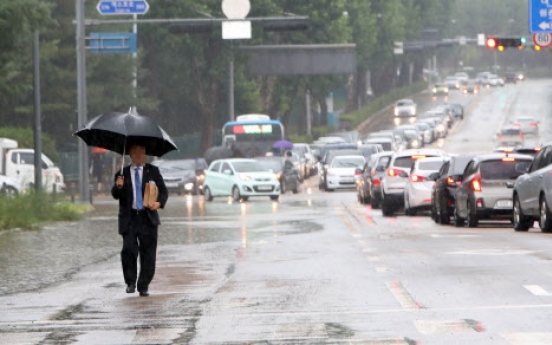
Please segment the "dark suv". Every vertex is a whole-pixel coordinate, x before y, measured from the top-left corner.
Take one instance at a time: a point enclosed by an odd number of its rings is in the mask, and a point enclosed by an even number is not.
[[[456,205],[454,215],[454,222],[456,226],[462,226],[466,220],[469,227],[477,227],[479,219],[500,219],[513,220],[513,198],[511,188],[518,177],[526,172],[533,159],[532,156],[516,154],[485,154],[477,156],[470,160],[462,176],[462,183],[456,191]]]
[[[434,179],[435,183],[432,189],[431,198],[431,213],[432,217],[436,223],[445,224],[450,224],[450,217],[454,214],[456,191],[458,186],[461,182],[461,178],[466,167],[469,162],[476,154],[465,154],[451,157],[450,160],[444,163],[439,172],[434,175],[430,175],[430,179]]]
[[[504,78],[505,83],[511,83],[515,84],[517,82],[517,78],[516,73],[512,72],[507,72]]]

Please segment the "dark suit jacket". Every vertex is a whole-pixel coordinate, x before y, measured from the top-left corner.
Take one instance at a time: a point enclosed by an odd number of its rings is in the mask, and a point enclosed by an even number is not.
[[[119,189],[114,182],[111,192],[113,197],[119,201],[118,228],[119,234],[123,235],[129,231],[133,200],[134,201],[132,181],[130,173],[130,166],[128,166],[123,169],[124,183],[122,189]],[[168,192],[158,168],[146,162],[143,169],[142,186],[142,191],[145,191],[145,185],[147,182],[154,181],[159,190],[158,201],[163,209],[168,199]],[[149,209],[145,208],[149,221],[151,227],[156,227],[161,223],[157,211],[150,211]],[[120,174],[120,170],[115,175],[114,180],[115,182]]]

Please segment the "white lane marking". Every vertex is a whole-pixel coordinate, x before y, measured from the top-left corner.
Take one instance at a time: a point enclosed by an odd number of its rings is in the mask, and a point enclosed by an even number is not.
[[[445,320],[433,319],[429,320],[416,320],[415,325],[419,332],[423,334],[434,334],[438,333],[443,334],[451,334],[465,332],[480,332],[484,330],[479,321],[462,319]]]
[[[388,287],[394,296],[401,305],[405,310],[417,310],[423,307],[413,299],[407,291],[402,285],[399,281],[392,281],[387,283]]]
[[[552,294],[551,294],[541,287],[537,285],[524,285],[523,287],[530,291],[532,293],[537,296],[551,296]]]
[[[376,272],[381,273],[389,272],[391,271],[390,268],[386,267],[376,267]]]
[[[524,250],[505,248],[500,249],[494,248],[496,249],[491,248],[487,249],[480,249],[461,251],[449,252],[445,254],[452,255],[487,255],[491,256],[510,255],[521,255],[535,253],[539,251]]]
[[[431,234],[430,237],[435,238],[466,238],[481,237],[481,235],[471,234]]]
[[[552,333],[510,333],[506,334],[500,334],[503,338],[510,342],[511,345],[547,345],[552,344]]]

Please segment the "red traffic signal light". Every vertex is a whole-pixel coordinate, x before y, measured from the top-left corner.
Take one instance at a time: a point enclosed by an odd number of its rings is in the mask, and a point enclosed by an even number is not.
[[[523,37],[514,38],[494,37],[488,37],[486,40],[486,46],[490,49],[496,49],[502,51],[508,47],[515,47],[521,50],[524,46],[526,39]]]

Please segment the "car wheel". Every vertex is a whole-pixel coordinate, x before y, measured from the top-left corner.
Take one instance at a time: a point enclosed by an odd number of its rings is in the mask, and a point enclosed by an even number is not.
[[[443,225],[447,225],[450,224],[450,215],[448,212],[447,207],[441,204],[439,208],[440,210],[438,219],[439,223]]]
[[[433,198],[431,205],[431,211],[430,216],[432,220],[436,223],[438,223],[438,216],[437,209]]]
[[[467,205],[467,209],[468,213],[467,214],[467,221],[468,227],[477,227],[478,225],[478,221],[475,208],[475,205],[468,201]]]
[[[279,195],[271,195],[270,198],[272,201],[278,201],[279,199]]]
[[[240,191],[239,193],[239,188],[236,186],[234,186],[232,190],[232,195],[233,199],[235,202],[239,202],[241,198]]]
[[[209,188],[210,187],[204,187],[204,199],[209,202],[213,200],[213,197]]]
[[[523,214],[520,203],[518,194],[514,196],[513,217],[513,227],[515,231],[528,231],[529,228],[531,224],[531,218],[524,215]]]
[[[413,212],[414,210],[411,209],[410,206],[408,199],[408,196],[405,192],[404,197],[404,211],[405,215],[409,216],[413,216],[414,215]]]
[[[378,199],[372,196],[371,195],[370,202],[372,209],[376,209],[380,208],[380,203]]]
[[[382,211],[383,216],[387,216],[385,217],[392,216],[394,213],[394,209],[392,203],[390,202],[388,197],[385,197],[385,193],[383,193],[382,201],[381,205]]]
[[[552,214],[549,210],[546,200],[544,196],[541,196],[540,203],[540,210],[539,225],[541,229],[542,232],[552,232]]]
[[[11,186],[3,186],[5,187],[1,189],[1,194],[9,198],[15,198],[18,194],[18,190]]]
[[[457,209],[456,207],[454,210],[454,224],[456,227],[460,227],[464,226],[465,222],[465,220],[459,216]]]

